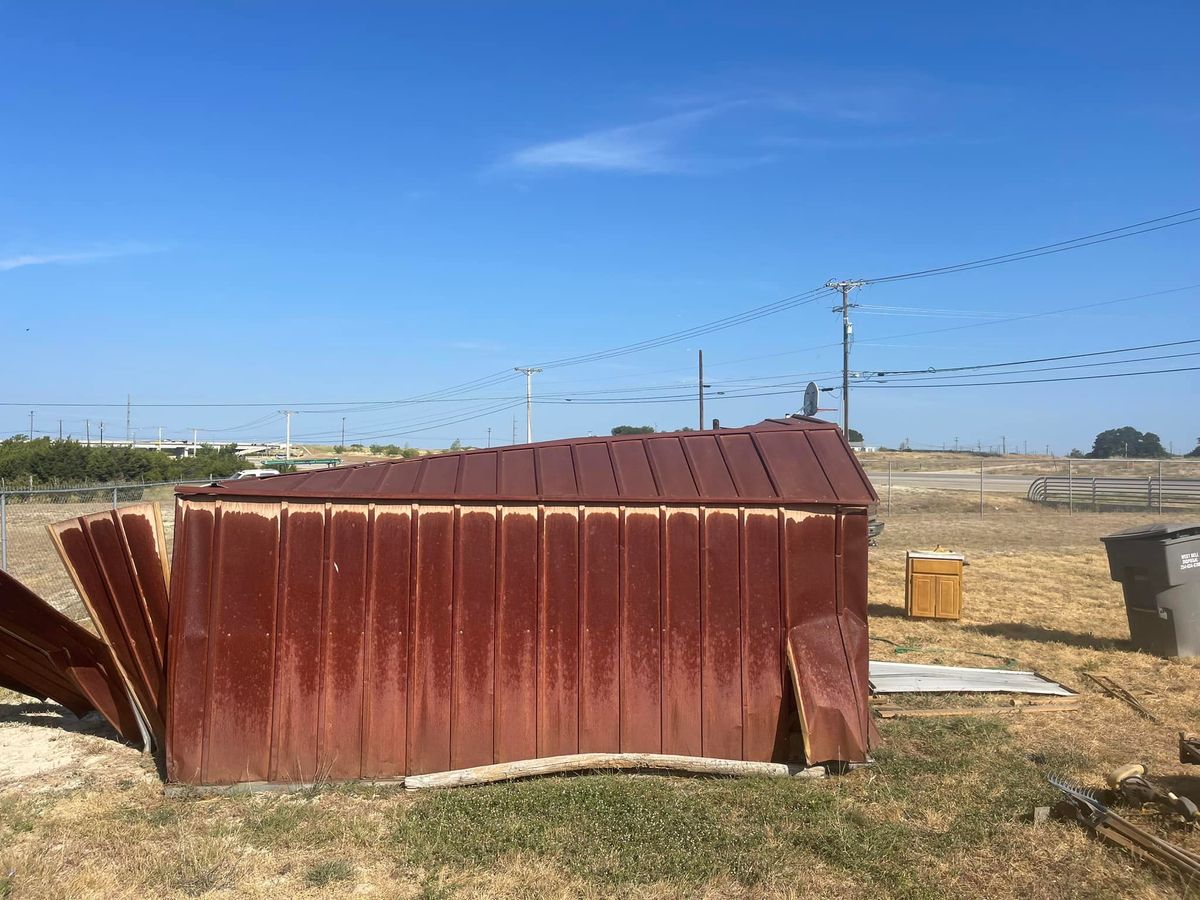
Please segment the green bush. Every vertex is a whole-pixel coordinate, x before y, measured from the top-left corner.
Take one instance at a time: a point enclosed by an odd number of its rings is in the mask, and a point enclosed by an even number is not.
[[[206,444],[199,445],[195,456],[177,457],[155,450],[107,446],[85,446],[74,440],[55,440],[40,438],[31,441],[19,436],[0,441],[0,477],[6,482],[26,486],[30,480],[37,486],[89,483],[116,483],[194,480],[226,477],[248,466],[245,459],[238,455],[236,443],[219,447]]]

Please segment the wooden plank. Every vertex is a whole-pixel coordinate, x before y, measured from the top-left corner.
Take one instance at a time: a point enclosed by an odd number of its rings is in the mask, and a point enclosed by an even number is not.
[[[493,763],[495,658],[496,550],[496,513],[494,507],[463,507],[459,514],[459,538],[457,562],[454,640],[454,688],[451,763],[456,768]]]
[[[586,753],[534,759],[405,778],[405,788],[412,791],[425,789],[468,786],[522,778],[580,771],[650,770],[668,772],[683,772],[732,777],[817,778],[827,774],[823,767],[808,767],[778,763],[643,753]]]
[[[584,512],[581,563],[583,595],[581,607],[580,656],[580,708],[579,743],[581,752],[617,752],[620,748],[621,646],[619,508],[591,507]]]
[[[621,752],[658,753],[661,749],[661,676],[660,525],[658,508],[627,508],[625,512],[624,564],[622,573],[623,591],[621,634],[622,673]]]
[[[872,705],[872,710],[882,719],[988,715],[1003,712],[1029,713],[1075,711],[1079,709],[1080,705],[1078,697],[1071,698],[1052,698],[1048,701],[1040,702],[1016,702],[1004,704],[989,704],[973,706],[925,708],[909,708],[887,704]]]

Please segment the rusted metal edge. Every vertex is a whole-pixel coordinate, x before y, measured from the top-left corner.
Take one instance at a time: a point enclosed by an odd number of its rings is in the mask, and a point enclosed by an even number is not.
[[[9,680],[23,686],[22,693],[55,700],[80,716],[95,708],[125,740],[135,740],[139,734],[133,707],[113,663],[111,652],[100,639],[47,603],[16,579],[0,571],[0,643],[10,651],[7,665]],[[22,659],[31,664],[33,671],[11,671]],[[50,678],[44,677],[48,671],[54,673]]]
[[[150,610],[138,586],[135,561],[132,557],[121,516],[134,507],[128,507],[121,511],[111,511],[70,519],[47,526],[52,540],[100,636],[111,652],[115,667],[132,701],[143,739],[152,738],[155,746],[164,747],[165,728],[161,711],[154,697],[165,697],[165,679],[160,656],[156,655],[153,647],[143,646],[159,628],[165,634],[166,624],[149,621]],[[98,520],[110,523],[119,536],[119,559],[100,560],[91,529]],[[129,580],[130,596],[123,596],[106,573],[106,569],[125,572]],[[136,641],[125,632],[130,625],[147,631],[146,640]],[[67,536],[76,531],[81,541],[68,546]],[[163,547],[162,534],[156,534],[156,548]],[[92,578],[84,578],[84,569],[92,569]],[[157,679],[157,684],[147,683],[147,672],[150,678]],[[161,519],[155,518],[155,528],[160,527]]]
[[[810,624],[793,626],[787,633],[787,660],[800,720],[805,757],[810,764],[833,762],[865,762],[869,756],[869,733],[865,733],[852,678],[848,667],[836,666],[830,671],[819,673],[821,677],[811,680],[803,669],[803,650]]]

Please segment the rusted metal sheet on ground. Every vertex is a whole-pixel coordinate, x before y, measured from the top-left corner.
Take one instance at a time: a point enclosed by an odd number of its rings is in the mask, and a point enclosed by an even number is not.
[[[111,649],[118,673],[137,704],[154,737],[161,746],[165,739],[165,667],[167,636],[168,573],[162,521],[157,504],[143,503],[59,522],[49,526],[51,536],[103,642]]]
[[[491,455],[473,452],[346,470],[318,486],[314,476],[279,476],[247,489],[236,483],[180,492],[170,610],[168,775],[174,781],[211,784],[385,778],[574,753],[660,753],[759,761],[786,760],[796,692],[811,711],[830,701],[843,718],[806,714],[810,760],[862,760],[871,739],[865,687],[865,557],[858,547],[857,520],[869,487],[839,495],[819,457],[845,442],[807,442],[815,426],[766,423],[753,429],[671,436],[663,443],[585,440],[515,448]],[[788,629],[799,628],[798,685],[788,674]],[[772,494],[760,502],[709,503],[710,490],[720,496]],[[780,437],[791,427],[807,449],[792,459]]]
[[[123,738],[135,741],[139,736],[137,722],[109,650],[101,640],[48,604],[7,573],[0,572],[0,670],[8,687],[33,696],[52,699],[81,716],[96,708]]]

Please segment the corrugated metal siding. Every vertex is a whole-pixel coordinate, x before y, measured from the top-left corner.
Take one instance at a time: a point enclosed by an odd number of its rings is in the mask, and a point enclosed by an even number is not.
[[[856,573],[841,577],[846,560],[865,569],[865,516],[770,506],[347,503],[239,502],[193,499],[180,501],[170,622],[168,772],[171,780],[196,783],[397,777],[480,764],[580,752],[652,752],[756,760],[783,759],[793,717],[785,650],[787,629],[845,609],[866,623],[865,581]],[[862,694],[851,700],[850,718],[866,716],[865,629],[844,645],[836,632],[813,644],[823,666],[861,669]]]
[[[812,503],[864,506],[878,501],[874,490],[837,428],[829,423],[793,419],[768,421],[746,428],[715,431],[572,439],[520,446],[442,454],[328,470],[181,488],[180,495],[293,499],[420,500],[452,502],[502,502],[556,500],[614,504],[627,503]]]

